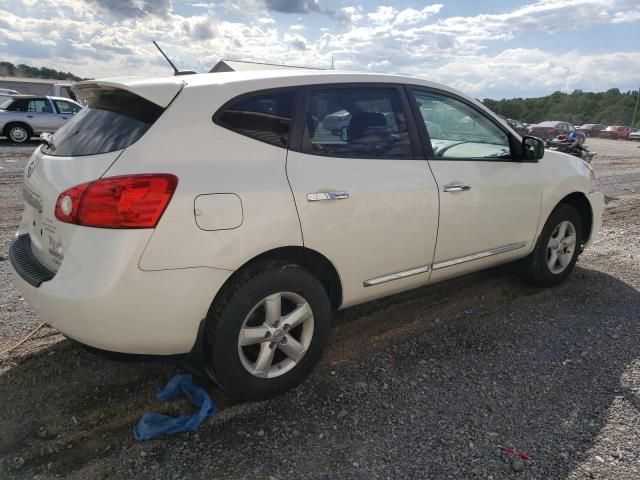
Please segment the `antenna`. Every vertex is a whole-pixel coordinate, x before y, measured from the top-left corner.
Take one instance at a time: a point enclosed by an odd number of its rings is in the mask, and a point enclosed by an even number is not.
[[[333,51],[331,54],[331,70],[335,70],[334,60]]]
[[[197,73],[193,71],[182,71],[178,70],[174,64],[169,58],[163,51],[157,43],[156,41],[152,41],[152,42],[157,48],[167,61],[170,65],[174,71],[174,76],[193,74]]]

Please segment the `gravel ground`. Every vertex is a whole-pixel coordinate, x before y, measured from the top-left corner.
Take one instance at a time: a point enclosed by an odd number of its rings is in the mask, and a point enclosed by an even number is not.
[[[196,432],[136,443],[131,428],[144,411],[185,412],[191,408],[182,400],[159,405],[153,398],[155,390],[183,368],[178,364],[114,362],[89,352],[48,328],[0,362],[0,478],[232,478],[293,479],[474,478],[497,479],[639,479],[640,470],[640,148],[636,143],[589,139],[590,149],[599,152],[593,163],[608,202],[602,233],[594,245],[581,256],[576,270],[567,284],[547,291],[524,285],[509,266],[414,291],[345,311],[336,318],[329,350],[310,378],[298,388],[278,398],[258,403],[236,403],[204,378],[196,380],[208,390],[220,408],[220,414],[206,421]],[[9,346],[39,323],[16,291],[9,273],[7,250],[21,211],[19,191],[21,170],[33,147],[1,146],[0,159],[0,350]],[[528,453],[527,461],[501,451],[499,444]]]

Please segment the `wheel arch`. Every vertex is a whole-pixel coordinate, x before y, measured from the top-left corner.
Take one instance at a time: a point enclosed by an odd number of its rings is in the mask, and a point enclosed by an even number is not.
[[[27,123],[23,121],[16,120],[8,122],[4,126],[2,132],[3,132],[3,136],[8,137],[9,133],[9,130],[14,126],[21,126],[27,129],[27,130],[31,135],[29,136],[34,136],[34,131],[32,127]]]
[[[586,244],[590,239],[593,223],[593,213],[591,205],[585,194],[581,192],[574,192],[567,195],[558,202],[550,214],[550,215],[557,209],[560,204],[568,204],[576,208],[582,220],[582,228],[584,237],[583,240],[583,244]]]
[[[272,249],[264,252],[247,261],[230,276],[220,290],[221,291],[229,284],[235,280],[238,276],[260,263],[271,260],[288,261],[296,264],[304,268],[317,278],[323,284],[328,295],[333,309],[336,310],[341,306],[343,292],[341,280],[337,270],[331,261],[326,257],[317,251],[301,246],[286,246]]]

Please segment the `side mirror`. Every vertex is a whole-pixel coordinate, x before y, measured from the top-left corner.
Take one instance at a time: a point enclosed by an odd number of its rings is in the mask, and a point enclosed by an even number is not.
[[[528,136],[524,136],[522,140],[522,153],[521,158],[526,161],[536,161],[543,158],[544,154],[545,142],[537,137]]]

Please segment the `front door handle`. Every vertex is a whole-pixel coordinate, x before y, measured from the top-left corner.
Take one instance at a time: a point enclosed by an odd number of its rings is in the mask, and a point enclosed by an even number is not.
[[[341,200],[349,198],[349,193],[345,191],[328,191],[330,192],[325,192],[307,193],[307,200],[311,202],[325,200]]]
[[[468,191],[472,188],[469,184],[459,183],[455,183],[451,184],[448,184],[443,187],[443,191],[446,192],[453,192]]]

